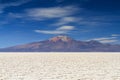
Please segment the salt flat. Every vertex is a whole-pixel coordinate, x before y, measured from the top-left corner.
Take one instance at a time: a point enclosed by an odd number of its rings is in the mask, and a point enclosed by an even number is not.
[[[65,53],[67,54],[61,53],[52,53],[48,54],[44,53],[6,53],[1,53],[0,56],[0,80],[120,80],[120,54],[118,53],[98,53],[100,54],[94,53],[88,53],[90,54],[84,53],[74,53],[76,54],[70,53]]]

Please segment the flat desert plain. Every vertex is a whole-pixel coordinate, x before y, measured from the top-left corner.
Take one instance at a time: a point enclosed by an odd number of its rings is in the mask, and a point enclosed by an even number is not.
[[[120,80],[120,54],[118,53],[79,53],[0,53],[0,80]]]

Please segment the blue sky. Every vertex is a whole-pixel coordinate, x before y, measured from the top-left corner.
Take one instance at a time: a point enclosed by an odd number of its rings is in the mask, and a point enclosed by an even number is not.
[[[78,40],[86,41],[91,40],[95,40],[99,41],[103,43],[120,44],[120,1],[118,0],[0,0],[0,48],[12,46],[37,41],[45,40],[51,37],[61,34],[65,34],[70,36]]]

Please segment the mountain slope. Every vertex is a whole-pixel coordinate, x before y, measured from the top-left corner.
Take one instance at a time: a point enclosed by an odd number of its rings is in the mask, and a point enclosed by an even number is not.
[[[120,45],[116,45],[104,44],[101,43],[96,41],[90,41],[86,42],[80,41],[75,40],[67,36],[60,36],[62,35],[58,36],[52,38],[48,40],[37,42],[30,43],[28,44],[15,46],[7,48],[1,49],[0,51],[3,52],[120,52]]]

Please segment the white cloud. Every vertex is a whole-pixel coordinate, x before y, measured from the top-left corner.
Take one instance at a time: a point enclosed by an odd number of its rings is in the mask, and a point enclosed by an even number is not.
[[[103,37],[99,38],[95,38],[90,40],[95,40],[100,42],[103,43],[113,43],[118,41],[116,38],[118,37]]]
[[[75,21],[78,21],[78,18],[74,17],[74,16],[77,12],[79,10],[77,6],[65,6],[63,7],[55,7],[41,8],[32,8],[23,10],[23,12],[19,13],[11,13],[13,12],[8,13],[7,18],[14,19],[19,19],[19,18],[23,20],[32,20],[43,21],[51,19],[51,20],[55,20],[57,21],[48,25],[51,26],[58,26],[71,25],[68,23],[72,23],[74,22],[78,23]]]
[[[67,32],[68,31],[63,31],[53,30],[49,31],[51,30],[36,30],[34,31],[38,33],[49,34],[66,34]]]
[[[12,18],[20,18],[28,20],[36,20],[41,21],[51,19],[56,19],[58,20],[55,20],[59,22],[55,23],[57,25],[52,24],[54,25],[50,24],[53,26],[57,26],[68,25],[65,23],[69,23],[74,22],[78,19],[74,17],[70,17],[73,16],[74,16],[78,10],[78,7],[74,6],[65,6],[63,7],[55,7],[41,8],[32,8],[24,10],[24,12],[22,13],[9,13],[8,16]]]
[[[58,22],[55,22],[57,23],[51,25],[55,26],[59,26],[64,25],[71,23],[77,23],[80,19],[79,17],[79,19],[75,17],[64,17],[60,19],[59,18]]]
[[[106,43],[111,43],[119,41],[117,40],[111,40],[107,39],[109,40],[105,39],[107,40],[102,40],[99,42]]]
[[[71,31],[75,29],[75,27],[73,26],[64,26],[57,28],[54,30],[36,30],[34,31],[38,33],[49,34],[67,34]]]
[[[23,15],[11,13],[8,13],[8,17],[13,18],[23,18]]]
[[[113,34],[110,36],[116,37],[120,36],[120,34]]]
[[[118,38],[118,36],[120,36],[119,34],[113,34],[109,37],[103,37],[91,39],[91,40],[95,40],[103,43],[114,43],[119,41]]]
[[[58,18],[70,16],[74,14],[76,14],[74,13],[78,10],[77,7],[71,6],[68,6],[64,7],[56,7],[42,8],[35,8],[26,10],[26,14],[27,16],[37,20],[45,19],[52,18]]]
[[[1,4],[0,2],[0,13],[3,13],[5,8],[12,6],[19,6],[28,2],[32,0],[18,0],[16,1],[7,3]]]
[[[57,20],[55,22],[50,24],[50,26],[61,26],[73,24],[75,23],[76,24],[81,24],[79,23],[83,24],[87,24],[83,22],[85,22],[86,21],[82,18],[84,17],[77,17],[73,16],[78,12],[76,11],[80,12],[77,10],[82,10],[82,8],[79,9],[77,6],[66,6],[62,7],[55,7],[41,8],[33,8],[24,10],[25,12],[18,14],[20,13],[9,13],[9,16],[12,18],[21,18],[25,20],[25,19],[28,20],[33,20],[44,21],[49,19],[53,19]],[[89,24],[90,26],[90,23]]]
[[[103,38],[96,38],[93,40],[100,40],[98,41],[104,40],[113,39],[117,37],[108,37],[110,38],[106,37],[101,37]]]
[[[66,31],[70,30],[74,30],[76,28],[73,26],[63,26],[59,28],[56,29],[59,30],[68,30]]]

